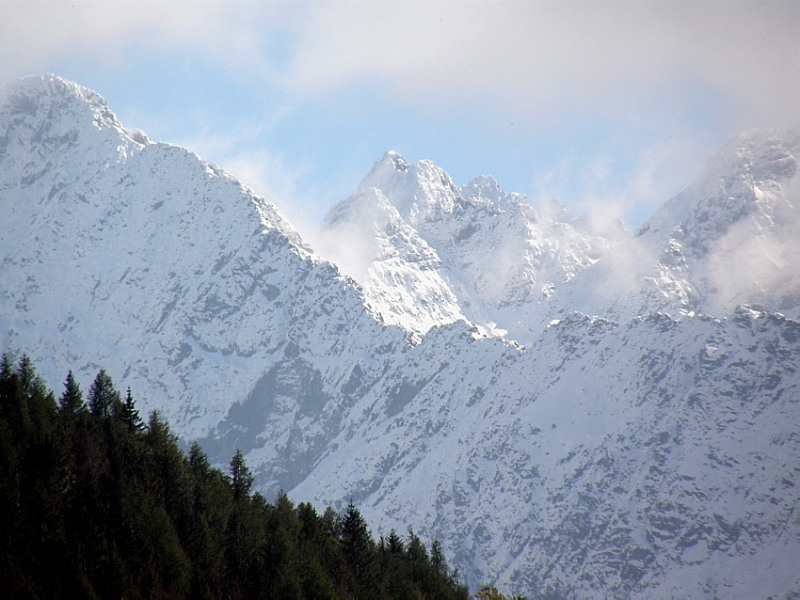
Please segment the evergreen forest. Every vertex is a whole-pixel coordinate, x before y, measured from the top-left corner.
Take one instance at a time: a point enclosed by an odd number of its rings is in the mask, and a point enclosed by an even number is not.
[[[121,395],[105,370],[98,373],[85,397],[70,371],[60,397],[47,390],[26,355],[15,363],[5,354],[0,365],[0,596],[4,598],[259,599],[468,598],[468,592],[447,564],[438,541],[428,547],[411,530],[403,537],[393,531],[375,541],[359,511],[351,504],[342,515],[329,508],[321,514],[308,503],[294,504],[283,492],[271,503],[253,489],[253,478],[240,451],[233,456],[227,473],[211,466],[203,450],[195,443],[186,456],[168,425],[156,412],[143,421],[130,390]]]

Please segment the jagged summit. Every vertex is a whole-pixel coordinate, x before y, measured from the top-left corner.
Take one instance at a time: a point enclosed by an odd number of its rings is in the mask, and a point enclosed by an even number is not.
[[[358,252],[359,267],[348,271],[362,286],[373,306],[390,306],[402,297],[415,302],[404,306],[399,311],[416,318],[402,321],[411,331],[423,333],[436,323],[444,324],[465,318],[483,330],[498,335],[508,334],[516,341],[526,343],[544,326],[554,290],[594,263],[615,241],[580,225],[563,209],[551,203],[538,210],[528,205],[524,195],[504,192],[493,178],[479,175],[460,188],[441,168],[426,160],[410,164],[395,152],[387,152],[375,163],[354,195],[333,208],[323,225],[322,239],[327,240],[326,252],[334,261],[345,265],[354,247],[368,247],[353,231],[390,245],[394,239],[407,248],[409,243],[425,247],[411,252],[397,249],[391,262],[370,253]],[[364,227],[365,215],[381,209],[384,198],[396,211],[393,228],[399,221],[414,235],[394,236],[384,228]],[[417,301],[429,295],[415,290],[419,286],[430,289],[429,277],[434,276],[443,304]],[[377,205],[372,208],[362,207],[362,215],[342,208],[364,200],[366,191],[371,189]],[[437,257],[424,263],[401,258],[432,253]],[[341,235],[350,219],[349,236]],[[391,323],[401,321],[382,312]],[[381,277],[375,268],[379,261]]]
[[[515,205],[525,204],[526,200],[524,195],[503,192],[495,179],[487,175],[477,176],[462,187],[458,187],[446,172],[429,160],[422,160],[415,163],[409,163],[400,155],[393,151],[387,151],[372,167],[358,186],[358,190],[373,188],[380,190],[404,218],[415,224],[420,221],[438,218],[442,214],[462,211],[469,207],[480,207],[492,210],[502,210],[510,204]]]
[[[771,307],[796,317],[800,315],[800,283],[793,274],[800,251],[800,183],[797,166],[800,153],[800,128],[781,131],[750,131],[734,138],[712,158],[691,185],[675,198],[664,205],[636,234],[640,243],[649,246],[663,274],[677,281],[685,281],[689,293],[685,302],[685,309],[717,315],[725,315],[741,303],[754,303]]]
[[[460,205],[465,205],[485,208],[489,210],[502,210],[514,206],[526,205],[526,198],[523,194],[507,193],[502,191],[498,182],[490,176],[481,175],[476,177],[460,188]]]
[[[528,344],[547,323],[576,311],[623,321],[659,311],[677,316],[698,313],[724,317],[741,304],[754,303],[800,318],[800,283],[793,273],[800,247],[800,178],[797,174],[800,133],[795,129],[783,131],[751,131],[734,138],[713,157],[686,189],[656,212],[632,238],[621,226],[596,228],[592,219],[575,219],[554,201],[531,207],[522,195],[505,193],[491,177],[481,176],[458,188],[443,171],[428,161],[410,164],[395,153],[386,153],[363,180],[398,208],[399,217],[436,253],[440,264],[435,269],[457,300],[459,311],[450,311],[448,321],[460,313],[477,325],[504,332],[517,341]],[[413,265],[397,263],[395,277],[372,278],[366,267],[357,278],[369,298],[397,295],[396,286],[414,286]]]
[[[52,74],[24,77],[2,87],[2,93],[6,102],[10,104],[12,108],[25,108],[17,103],[24,97],[29,109],[33,103],[42,107],[53,106],[64,106],[71,103],[75,106],[103,113],[109,124],[118,124],[117,120],[110,111],[104,98],[92,90]],[[59,115],[59,117],[68,117],[68,113]]]
[[[409,165],[401,155],[395,151],[391,150],[387,150],[379,160],[374,165],[371,170],[381,169],[381,165],[391,163],[394,170],[400,172],[407,172],[409,169]]]
[[[370,309],[376,311],[386,323],[400,326],[417,337],[435,326],[466,319],[462,313],[456,298],[443,278],[445,270],[437,253],[400,215],[380,189],[366,186],[332,208],[323,223],[322,230],[315,243],[316,249],[364,287]]]
[[[376,162],[358,186],[358,189],[373,188],[380,189],[386,197],[397,209],[403,218],[414,222],[435,213],[452,211],[458,194],[456,186],[445,172],[430,161],[424,160],[411,164],[407,163],[399,154],[390,151],[385,153],[381,159]]]

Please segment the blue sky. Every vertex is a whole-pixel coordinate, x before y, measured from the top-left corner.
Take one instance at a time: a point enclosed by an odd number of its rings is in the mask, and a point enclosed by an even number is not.
[[[634,228],[693,177],[705,159],[736,133],[749,128],[800,125],[800,2],[463,2],[438,2],[0,2],[0,82],[50,71],[100,92],[126,126],[140,128],[156,140],[185,145],[209,161],[221,165],[270,200],[300,228],[318,223],[332,204],[348,195],[385,150],[395,149],[408,160],[432,159],[462,185],[478,174],[494,175],[504,190],[526,193],[534,206],[541,196],[556,197],[572,212],[615,216]]]

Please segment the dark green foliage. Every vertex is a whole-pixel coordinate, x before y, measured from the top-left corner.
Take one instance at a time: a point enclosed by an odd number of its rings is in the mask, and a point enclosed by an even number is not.
[[[348,574],[348,586],[355,598],[368,598],[374,595],[376,580],[376,573],[375,562],[376,554],[374,544],[370,536],[367,526],[360,513],[351,502],[342,520],[340,536],[345,567]]]
[[[283,492],[272,505],[252,490],[253,478],[240,451],[234,455],[227,475],[212,467],[200,446],[194,443],[187,458],[179,449],[167,423],[156,413],[143,425],[129,389],[123,402],[106,371],[99,372],[88,393],[88,411],[73,375],[69,372],[59,401],[45,389],[27,356],[15,366],[5,354],[0,362],[0,598],[222,598],[353,599],[364,598],[467,598],[467,592],[447,569],[440,545],[435,541],[429,552],[413,532],[406,543],[393,531],[376,545],[359,511],[351,504],[342,517],[330,508],[321,515],[308,503],[295,506]]]
[[[77,414],[85,410],[82,393],[79,386],[75,380],[72,371],[69,371],[65,383],[65,388],[59,401],[59,410],[62,414],[71,415]]]
[[[115,405],[120,402],[119,394],[114,387],[111,377],[102,368],[97,375],[90,389],[88,398],[90,411],[93,416],[101,418],[107,418],[111,413]]]
[[[134,433],[146,429],[139,415],[139,411],[135,407],[135,405],[130,388],[127,388],[126,397],[121,407],[119,417],[127,429],[129,433]]]
[[[231,478],[231,485],[235,500],[238,501],[248,497],[254,481],[253,477],[246,465],[241,451],[238,448],[230,464]]]

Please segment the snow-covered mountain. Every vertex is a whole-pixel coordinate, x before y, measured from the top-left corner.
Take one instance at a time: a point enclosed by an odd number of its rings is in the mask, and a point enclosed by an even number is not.
[[[4,89],[0,108],[0,340],[4,349],[28,352],[56,390],[70,367],[86,387],[100,366],[107,369],[121,388],[130,385],[142,409],[160,409],[185,440],[199,439],[222,464],[240,447],[268,496],[283,487],[295,499],[339,506],[353,500],[382,534],[410,523],[423,538],[437,537],[472,588],[491,582],[531,597],[780,597],[800,593],[800,335],[798,251],[800,195],[796,166],[800,134],[752,132],[730,143],[683,193],[666,204],[635,235],[620,229],[599,231],[555,205],[532,207],[519,195],[503,193],[493,180],[482,176],[460,187],[428,160],[411,165],[393,152],[382,156],[353,195],[332,209],[314,246],[340,266],[323,261],[270,204],[185,149],[150,141],[144,133],[124,128],[97,94],[55,76],[25,79]]]
[[[411,165],[394,152],[387,152],[372,168],[355,194],[334,207],[323,225],[320,237],[327,255],[363,286],[366,296],[387,320],[424,334],[433,324],[443,324],[464,318],[490,333],[509,333],[512,338],[525,343],[540,330],[555,291],[598,260],[626,234],[621,226],[609,236],[591,231],[581,220],[572,218],[555,203],[534,210],[520,194],[505,194],[491,177],[479,176],[459,189],[445,172],[427,160]],[[392,219],[364,219],[375,211],[391,212]],[[374,244],[377,239],[382,246],[381,252],[353,251]]]

